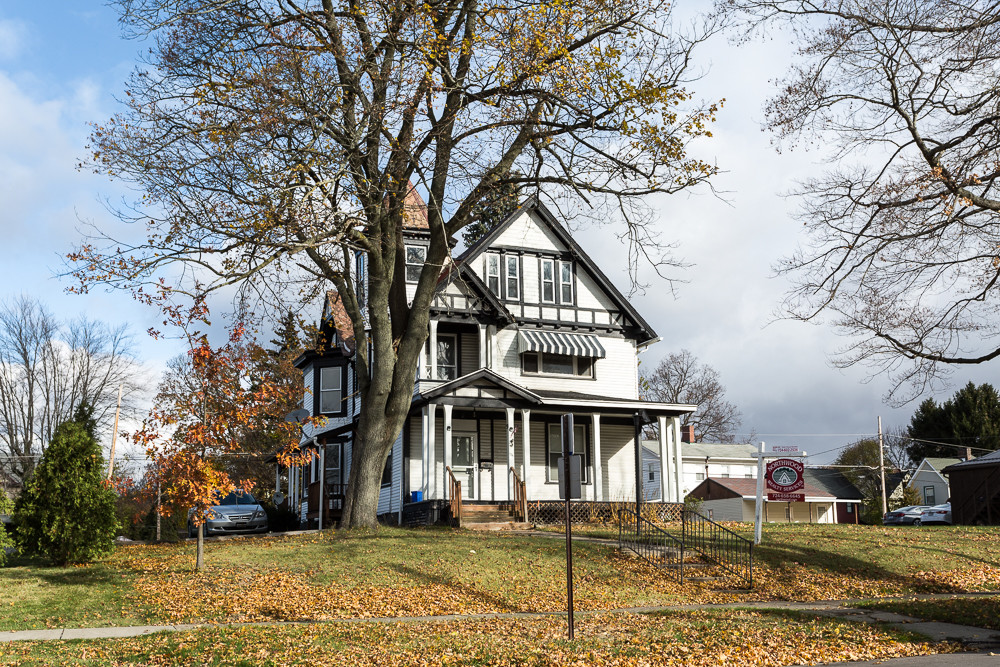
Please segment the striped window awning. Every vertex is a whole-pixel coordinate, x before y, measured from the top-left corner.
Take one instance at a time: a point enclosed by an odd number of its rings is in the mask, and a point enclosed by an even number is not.
[[[597,336],[589,334],[576,334],[536,330],[521,330],[519,334],[518,343],[519,353],[530,352],[540,352],[570,356],[596,358],[603,358],[607,355]]]

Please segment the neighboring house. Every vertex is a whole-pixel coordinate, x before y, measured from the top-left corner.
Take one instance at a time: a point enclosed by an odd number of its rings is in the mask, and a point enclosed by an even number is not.
[[[702,513],[716,521],[754,522],[755,516],[757,479],[731,478],[707,478],[692,490],[688,497],[702,500]],[[806,482],[803,491],[805,495],[805,502],[768,502],[765,494],[763,519],[767,522],[810,523],[835,523],[837,518],[836,506],[837,498],[831,493]]]
[[[693,489],[706,479],[711,478],[723,479],[728,478],[757,479],[757,459],[751,455],[759,450],[756,445],[744,444],[698,443],[685,443],[683,457],[683,473],[685,493]]]
[[[964,525],[1000,525],[1000,450],[982,456],[948,466],[941,471],[951,480],[951,503],[953,523]]]
[[[860,512],[863,501],[863,494],[840,470],[828,468],[805,468],[803,476],[805,483],[817,489],[823,490],[835,497],[835,523],[860,523]]]
[[[543,204],[532,198],[444,268],[432,305],[428,340],[420,359],[410,415],[387,463],[378,514],[404,521],[404,514],[425,512],[419,504],[447,498],[449,468],[461,483],[463,496],[469,500],[500,503],[513,498],[514,474],[524,482],[529,501],[558,499],[556,461],[560,453],[560,415],[574,414],[576,451],[583,455],[583,500],[616,501],[636,498],[636,427],[658,425],[654,475],[661,499],[682,501],[680,418],[697,406],[644,402],[638,395],[638,353],[658,340],[656,333]],[[305,471],[291,470],[291,501],[304,518],[315,514],[307,508],[322,473],[327,485],[348,480],[353,419],[360,408],[353,382],[353,333],[335,294],[329,295],[321,324],[333,343],[324,351],[306,353],[296,362],[303,371],[307,396],[304,408],[328,418],[325,427],[305,430],[306,442],[314,438],[322,456]],[[411,189],[405,233],[406,280],[412,296],[430,241],[420,195]],[[364,256],[358,255],[356,273],[363,288]],[[649,469],[645,470],[642,484],[648,486]]]
[[[943,471],[949,466],[962,462],[965,459],[957,458],[924,458],[907,481],[907,485],[920,493],[921,504],[933,506],[947,502],[950,498],[949,481]]]

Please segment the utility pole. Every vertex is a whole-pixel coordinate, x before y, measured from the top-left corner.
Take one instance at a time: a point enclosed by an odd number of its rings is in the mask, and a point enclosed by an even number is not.
[[[117,433],[118,426],[121,400],[123,389],[123,384],[120,384],[118,394],[112,437],[109,460],[109,466],[107,475],[107,479],[110,480],[112,476],[114,463],[116,443]]]
[[[881,417],[878,415],[878,436],[879,456],[880,464],[879,462],[881,486],[882,504],[883,515],[887,514],[887,500],[885,478],[885,470],[883,448],[883,438]]]

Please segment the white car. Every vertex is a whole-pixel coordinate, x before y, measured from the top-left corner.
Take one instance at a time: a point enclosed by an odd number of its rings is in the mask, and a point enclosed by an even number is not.
[[[921,515],[921,520],[923,524],[941,523],[951,525],[952,523],[952,514],[950,502],[925,509]]]
[[[888,512],[883,516],[883,525],[909,525],[920,526],[922,523],[922,515],[925,510],[930,509],[928,506],[905,506]]]

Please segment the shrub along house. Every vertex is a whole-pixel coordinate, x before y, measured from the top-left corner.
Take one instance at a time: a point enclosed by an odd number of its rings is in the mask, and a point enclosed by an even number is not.
[[[674,503],[682,501],[680,417],[697,406],[642,402],[638,393],[638,353],[658,340],[655,332],[543,204],[532,198],[453,261],[443,270],[432,306],[428,338],[415,380],[411,414],[387,461],[378,512],[386,520],[413,522],[435,519],[454,482],[460,482],[462,498],[468,503],[504,504],[513,500],[522,483],[528,501],[558,500],[556,461],[560,453],[560,415],[574,414],[576,452],[582,454],[583,500],[600,502],[634,500],[636,488],[636,430],[648,424],[657,425],[660,497]],[[329,295],[321,324],[334,344],[300,358],[306,389],[305,409],[329,418],[324,427],[306,430],[306,442],[315,442],[322,454],[306,471],[292,471],[291,501],[304,518],[314,516],[320,476],[327,486],[345,483],[350,464],[351,422],[360,407],[354,394],[352,372],[352,331],[335,294]],[[416,212],[404,233],[407,281],[416,284],[430,239],[419,195],[412,190],[409,209]],[[336,498],[327,498],[327,508],[336,507]],[[359,257],[359,274],[363,276],[363,257]]]

